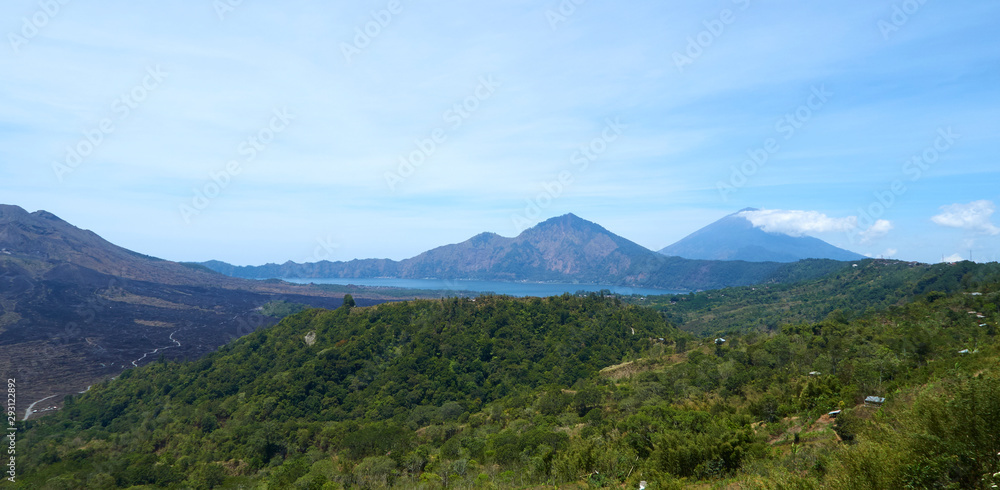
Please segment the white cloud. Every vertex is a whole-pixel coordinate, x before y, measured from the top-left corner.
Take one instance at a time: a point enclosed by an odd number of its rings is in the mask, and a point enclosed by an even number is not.
[[[887,220],[879,219],[870,227],[866,230],[860,232],[861,242],[863,243],[867,243],[871,241],[885,236],[889,231],[893,229],[891,222]]]
[[[965,229],[971,231],[991,235],[1000,235],[1000,228],[990,223],[990,218],[995,211],[995,206],[992,201],[984,200],[979,200],[966,204],[954,204],[941,207],[942,213],[931,218],[934,223],[942,226]]]
[[[789,210],[758,210],[759,211],[742,211],[739,215],[749,220],[754,226],[771,233],[782,233],[797,237],[812,233],[837,232],[847,232],[857,228],[857,217],[853,216],[842,218],[831,218],[822,213],[815,211]]]
[[[895,256],[898,252],[898,250],[893,248],[888,248],[884,254],[885,257],[891,257]]]
[[[771,233],[780,233],[798,237],[817,233],[838,232],[852,233],[861,237],[861,243],[866,243],[884,236],[894,227],[890,221],[882,219],[877,220],[873,225],[866,229],[858,228],[858,216],[849,216],[841,218],[830,217],[817,211],[793,210],[758,210],[741,212],[739,215],[749,220],[754,226]]]
[[[943,258],[943,262],[959,262],[964,260],[962,256],[956,253],[949,256]]]

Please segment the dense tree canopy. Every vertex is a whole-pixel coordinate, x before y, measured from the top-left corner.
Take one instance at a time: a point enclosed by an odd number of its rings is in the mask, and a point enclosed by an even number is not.
[[[129,371],[67,402],[60,412],[27,424],[18,486],[25,488],[231,487],[304,488],[504,488],[577,482],[599,487],[634,487],[643,479],[654,488],[675,488],[698,482],[738,484],[747,488],[989,488],[1000,469],[1000,406],[997,329],[1000,284],[984,279],[982,267],[966,266],[965,272],[924,270],[915,285],[908,278],[880,296],[905,298],[868,313],[855,311],[836,294],[814,308],[826,314],[810,322],[793,316],[770,327],[731,330],[724,343],[683,333],[666,322],[661,312],[600,295],[516,299],[494,295],[296,312],[275,326],[244,337],[202,360],[186,363],[159,362]],[[806,286],[762,307],[766,316],[780,319],[788,300],[823,302]],[[909,274],[904,272],[872,279],[873,289]],[[865,405],[868,395],[886,398],[883,406]]]

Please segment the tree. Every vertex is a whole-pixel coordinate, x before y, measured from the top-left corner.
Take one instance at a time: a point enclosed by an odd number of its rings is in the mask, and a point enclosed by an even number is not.
[[[352,296],[353,295],[347,294],[345,294],[343,302],[343,306],[349,308],[353,307],[356,305],[355,301]]]

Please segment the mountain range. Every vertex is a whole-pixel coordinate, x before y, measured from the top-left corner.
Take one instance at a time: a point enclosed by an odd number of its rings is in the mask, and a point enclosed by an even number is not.
[[[786,249],[776,246],[774,255],[786,260],[761,261],[708,259],[700,260],[657,253],[611,232],[597,224],[571,214],[567,214],[544,221],[514,237],[505,237],[492,233],[481,233],[461,243],[441,246],[404,260],[370,259],[330,262],[267,264],[262,266],[236,266],[218,261],[202,262],[205,267],[230,276],[255,279],[278,278],[422,278],[607,284],[669,289],[694,290],[771,282],[789,273],[790,254],[779,252]],[[714,236],[730,232],[725,219],[707,227],[699,237],[707,248],[714,242],[723,244],[732,242]],[[805,271],[813,268],[818,275],[829,272],[836,264],[812,261],[797,268]],[[768,234],[757,230],[779,245],[789,241],[799,243],[798,239]],[[807,247],[801,245],[796,251],[810,259]],[[826,258],[825,249],[814,247],[819,258]],[[842,260],[861,256],[845,253],[838,256]],[[757,235],[752,229],[746,235]]]

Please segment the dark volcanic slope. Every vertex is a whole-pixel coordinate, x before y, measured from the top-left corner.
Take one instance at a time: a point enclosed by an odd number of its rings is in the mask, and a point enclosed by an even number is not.
[[[49,395],[63,395],[85,389],[87,385],[128,367],[153,361],[162,354],[168,358],[198,357],[234,338],[276,321],[257,312],[260,306],[277,299],[323,307],[338,307],[342,302],[341,295],[317,291],[311,288],[236,279],[139,254],[109,243],[90,231],[81,230],[45,211],[29,213],[16,206],[0,205],[0,368],[6,376],[18,379],[19,408],[24,409],[32,402]],[[358,298],[361,305],[377,302]],[[47,404],[62,399],[58,396]]]
[[[714,260],[738,260],[756,262],[794,262],[805,259],[828,259],[844,261],[865,259],[859,254],[839,248],[813,237],[795,237],[784,234],[766,232],[753,226],[751,222],[739,214],[745,211],[755,211],[751,207],[723,218],[660,250],[661,254],[691,259]]]

